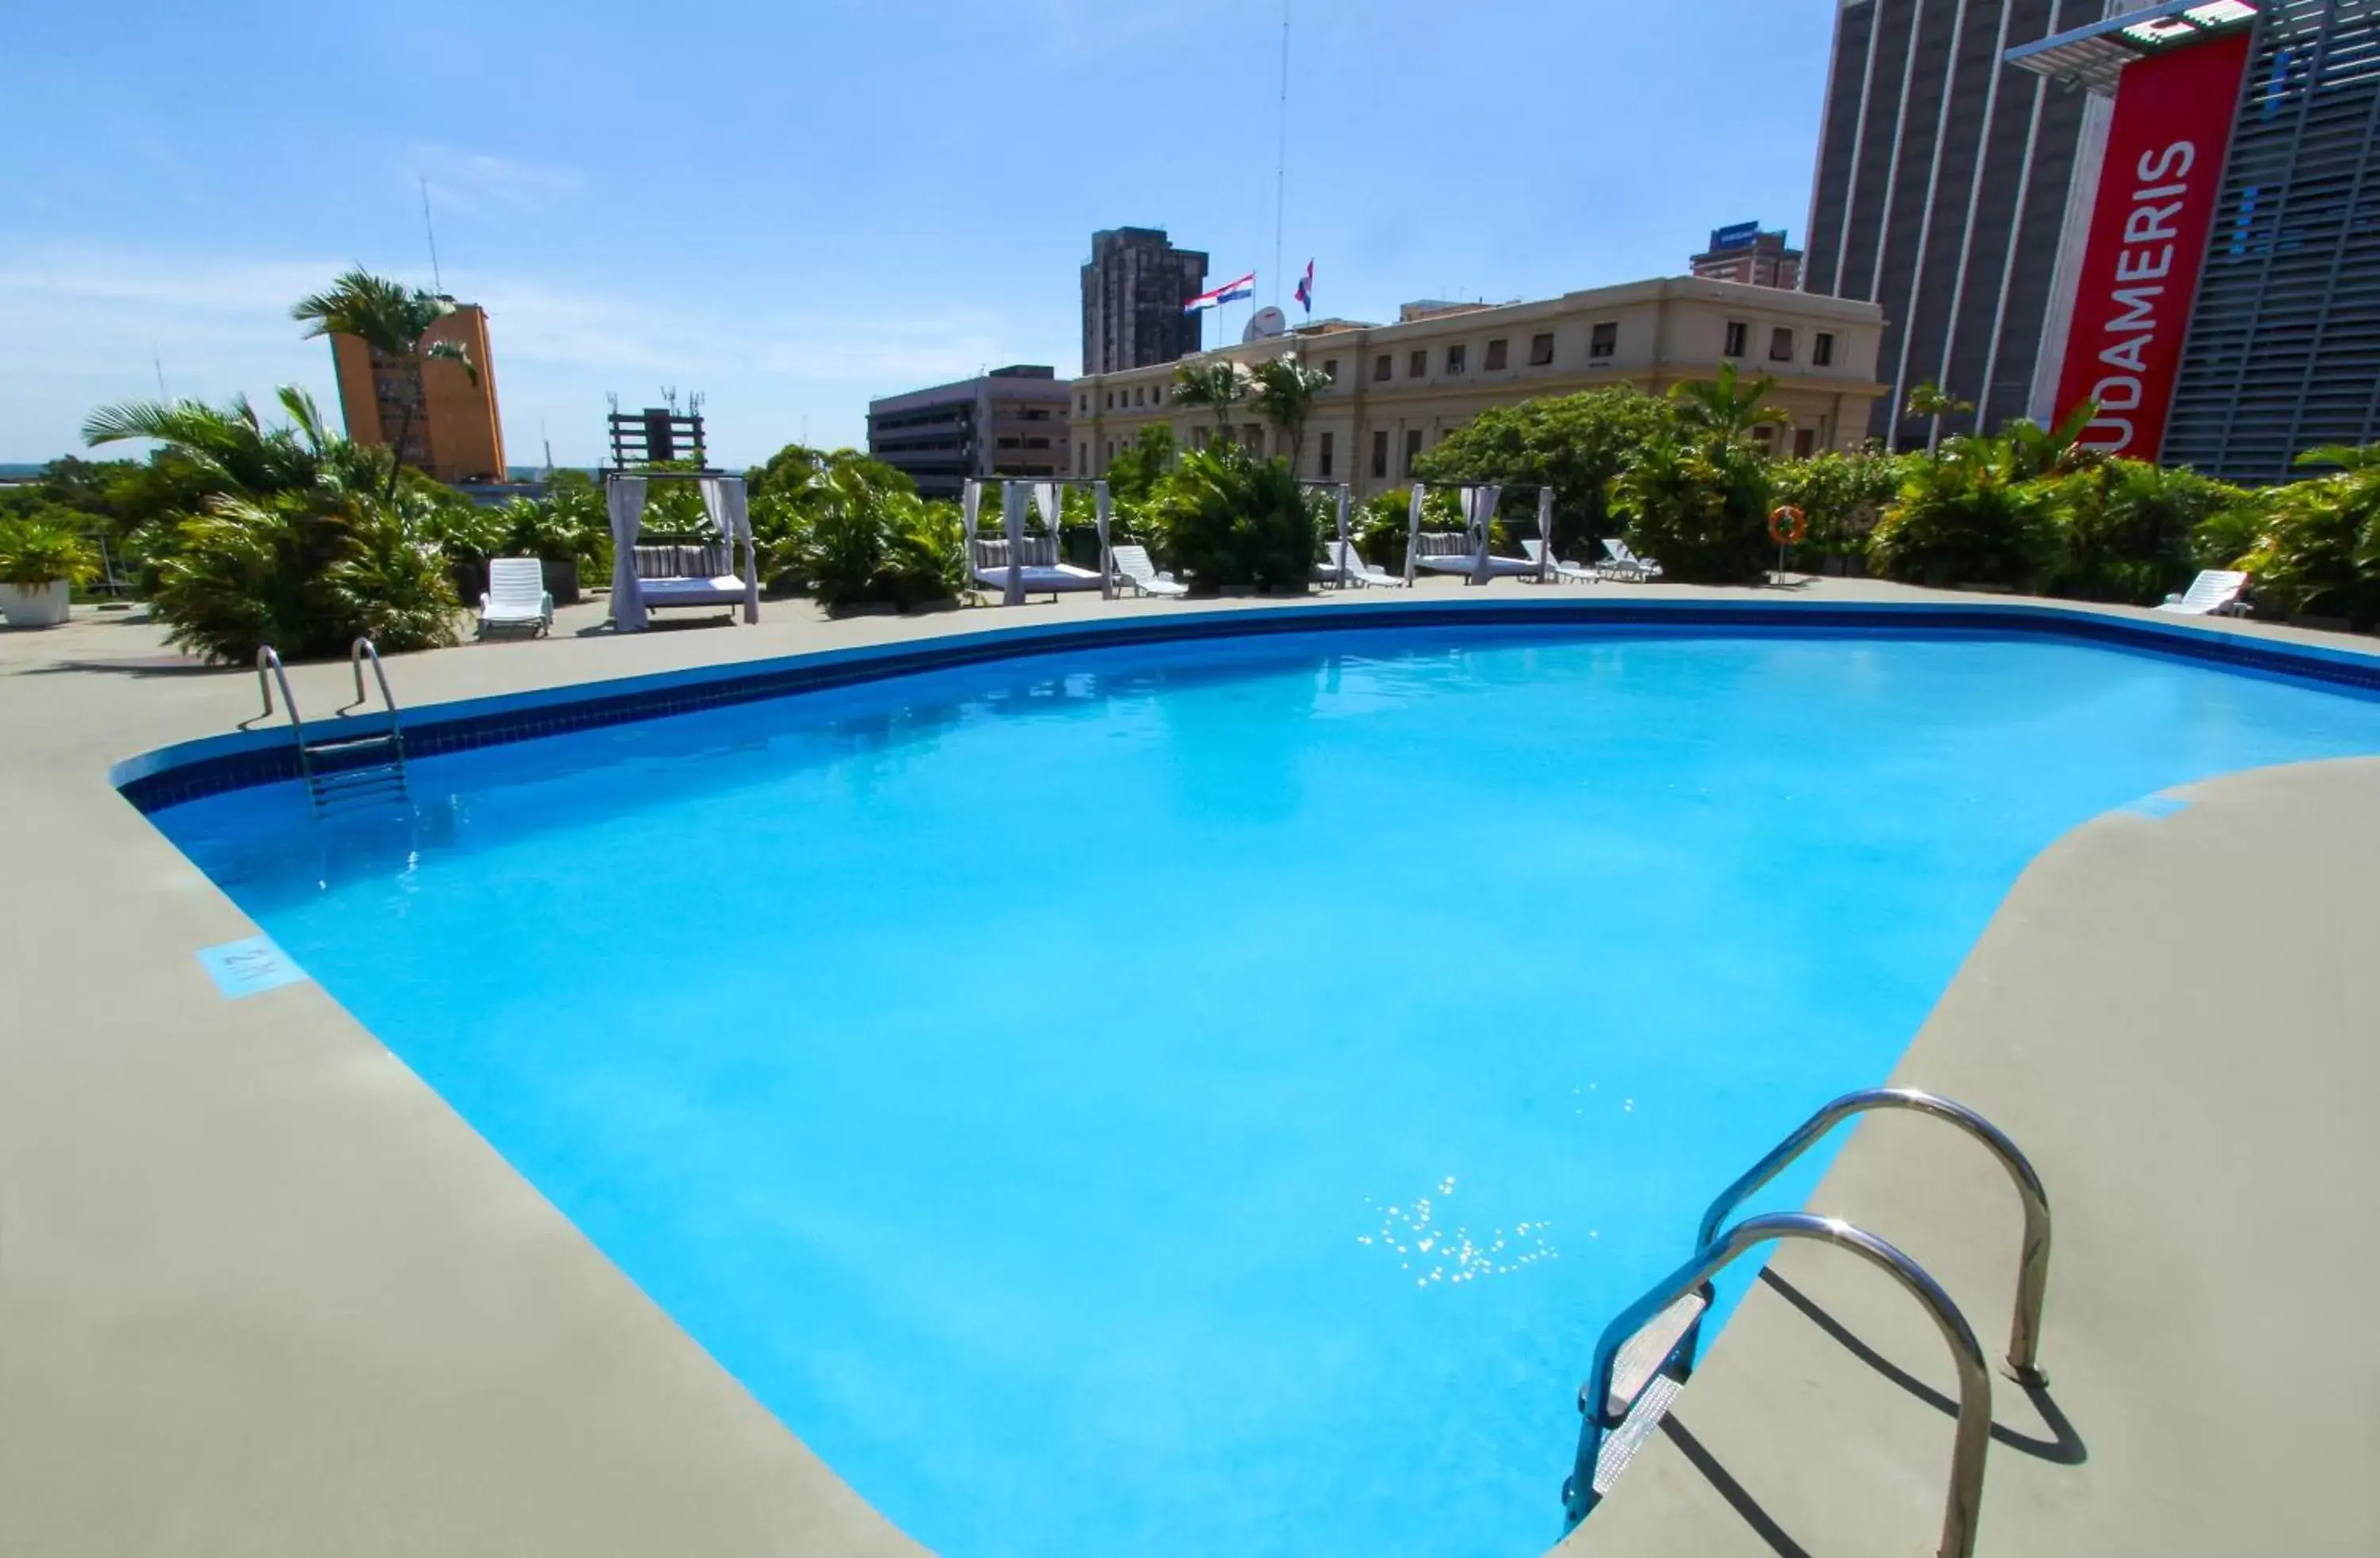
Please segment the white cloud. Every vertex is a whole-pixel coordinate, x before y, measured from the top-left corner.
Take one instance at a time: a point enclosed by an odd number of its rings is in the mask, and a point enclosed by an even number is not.
[[[441,205],[473,213],[492,211],[541,212],[568,202],[586,189],[585,176],[573,169],[544,166],[495,154],[468,152],[434,143],[420,143],[410,148],[405,156],[405,181],[412,189],[426,179],[433,210]]]
[[[723,309],[684,298],[630,296],[501,272],[481,276],[468,297],[488,309],[499,401],[514,464],[539,460],[540,426],[553,430],[558,459],[589,464],[601,456],[605,393],[641,406],[665,383],[708,394],[718,458],[753,462],[806,432],[817,443],[861,442],[867,399],[1014,361],[1065,362],[1072,342],[1025,338],[1001,311],[960,307],[921,312],[902,298],[875,309],[862,302]],[[329,349],[289,318],[289,304],[354,262],[345,259],[194,257],[84,246],[18,251],[0,266],[0,461],[41,460],[79,446],[75,430],[94,404],[156,395],[159,360],[170,394],[220,399],[243,393],[261,404],[278,383],[300,383],[329,406],[336,404]]]

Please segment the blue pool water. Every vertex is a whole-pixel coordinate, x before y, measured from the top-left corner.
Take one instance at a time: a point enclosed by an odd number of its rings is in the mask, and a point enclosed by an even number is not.
[[[174,807],[156,821],[268,931],[866,1498],[952,1558],[1134,1554],[1533,1554],[1558,1537],[1577,1382],[1604,1320],[1685,1254],[1706,1199],[1820,1101],[1884,1077],[2012,882],[2034,853],[2093,815],[2229,769],[2380,749],[2380,703],[2105,650],[2026,639],[1636,638],[1513,628],[1289,638],[1018,661],[418,761],[411,822],[314,829],[291,785]],[[1816,1164],[1773,1187],[1764,1204],[1798,1204]]]

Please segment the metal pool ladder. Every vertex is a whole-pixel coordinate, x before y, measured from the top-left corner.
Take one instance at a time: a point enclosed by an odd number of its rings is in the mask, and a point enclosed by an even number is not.
[[[409,798],[406,779],[404,739],[400,716],[376,649],[368,638],[358,637],[349,651],[357,698],[335,712],[342,716],[366,703],[363,666],[369,659],[386,715],[385,730],[309,736],[281,662],[273,646],[260,646],[257,658],[258,679],[263,706],[259,721],[273,713],[273,686],[278,685],[296,743],[300,772],[313,811],[319,817],[336,809],[386,802],[404,803]]]
[[[1591,1513],[1672,1408],[1694,1368],[1702,1318],[1712,1301],[1711,1279],[1746,1252],[1784,1238],[1811,1239],[1849,1250],[1882,1269],[1925,1308],[1949,1347],[1959,1378],[1959,1409],[1940,1558],[1971,1558],[1991,1426],[1990,1376],[1973,1333],[1946,1292],[1912,1260],[1889,1244],[1840,1220],[1798,1213],[1755,1216],[1720,1232],[1725,1217],[1849,1116],[1879,1109],[1907,1110],[1956,1126],[1991,1150],[2018,1188],[2025,1222],[2007,1368],[2012,1379],[2031,1387],[2047,1382],[2036,1361],[2052,1232],[2046,1194],[2028,1160],[2003,1133],[1970,1108],[1916,1089],[1878,1089],[1846,1094],[1821,1109],[1718,1196],[1703,1216],[1694,1256],[1614,1319],[1598,1340],[1590,1374],[1577,1399],[1584,1420],[1572,1473],[1562,1488],[1566,1513],[1572,1526]]]

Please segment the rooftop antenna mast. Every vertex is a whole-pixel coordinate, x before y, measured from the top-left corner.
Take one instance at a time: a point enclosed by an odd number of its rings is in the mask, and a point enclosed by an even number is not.
[[[152,361],[155,371],[161,400],[170,400],[171,397],[166,388],[165,381],[162,367],[162,355],[156,343],[152,337]]]
[[[1283,254],[1283,237],[1285,201],[1286,128],[1289,77],[1290,0],[1284,0],[1281,33],[1281,57],[1278,126],[1276,195],[1276,241],[1272,273],[1275,307],[1281,303]]]
[[[420,176],[419,182],[426,234],[433,272],[433,291],[443,297],[444,291],[436,248],[426,176]]]

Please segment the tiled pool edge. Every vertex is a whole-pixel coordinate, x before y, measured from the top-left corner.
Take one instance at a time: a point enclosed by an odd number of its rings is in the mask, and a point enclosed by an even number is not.
[[[2014,603],[1838,603],[1712,601],[1519,600],[1508,597],[1473,602],[1420,601],[1291,605],[1262,611],[1214,610],[991,629],[919,640],[826,651],[421,706],[405,716],[407,750],[427,756],[968,665],[1071,651],[1307,632],[1348,632],[1386,628],[1543,625],[1655,630],[2034,634],[2178,658],[2237,672],[2380,696],[2380,653],[2366,654],[2106,614],[2084,607]],[[298,778],[297,751],[285,724],[169,745],[113,765],[108,779],[139,810],[149,812],[226,791]],[[340,724],[351,733],[380,728],[385,716],[371,715]]]

